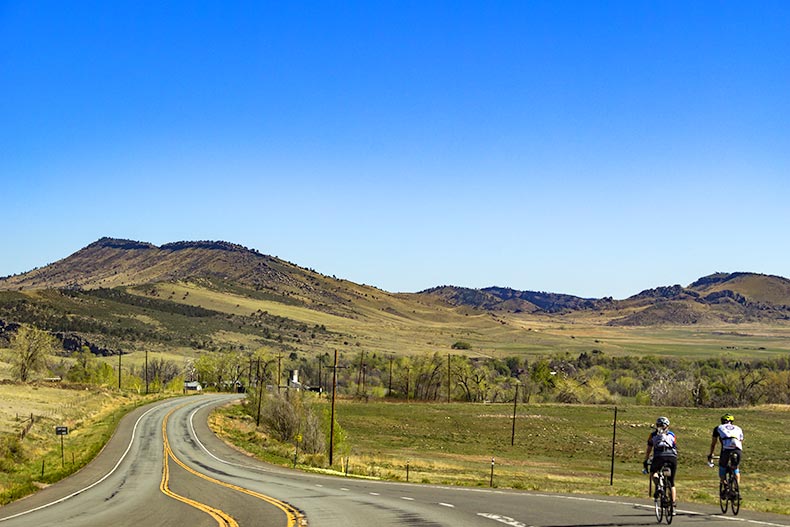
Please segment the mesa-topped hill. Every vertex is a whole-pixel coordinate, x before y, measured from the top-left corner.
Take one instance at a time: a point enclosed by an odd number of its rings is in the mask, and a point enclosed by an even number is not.
[[[593,348],[607,349],[600,337],[624,327],[670,328],[713,327],[732,324],[764,324],[790,328],[790,281],[783,277],[750,273],[715,273],[687,285],[658,286],[623,300],[587,298],[548,292],[522,291],[504,287],[472,288],[442,286],[416,293],[392,293],[323,274],[236,244],[220,241],[184,241],[157,246],[150,243],[104,237],[62,260],[23,274],[0,278],[0,321],[7,329],[24,322],[35,324],[54,333],[75,334],[105,349],[133,349],[153,345],[168,348],[226,349],[271,346],[286,351],[325,353],[328,348],[350,346],[386,354],[445,350],[458,341],[466,341],[479,353],[488,355],[493,350],[566,351],[589,350],[590,345],[580,340],[568,341],[569,334],[589,333]]]
[[[238,245],[221,241],[184,241],[166,244],[159,247],[149,243],[110,238],[102,238],[68,257],[46,266],[20,275],[0,279],[0,287],[7,289],[45,289],[78,288],[87,289],[133,285],[182,280],[201,277],[215,277],[257,288],[288,284],[295,285],[290,275],[299,274],[300,268],[278,259]]]

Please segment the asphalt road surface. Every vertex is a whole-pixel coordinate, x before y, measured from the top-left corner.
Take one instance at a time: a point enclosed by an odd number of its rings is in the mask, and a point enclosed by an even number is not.
[[[211,408],[238,396],[202,395],[164,401],[134,411],[122,421],[111,441],[95,460],[77,474],[30,497],[0,508],[0,527],[25,526],[93,526],[284,527],[307,525],[314,527],[385,527],[389,526],[432,527],[619,527],[656,525],[651,503],[647,500],[544,494],[539,493],[418,485],[309,474],[260,463],[222,443],[208,428],[205,420]],[[790,518],[779,515],[760,514],[742,510],[737,517],[721,515],[717,506],[681,506],[672,524],[712,527],[790,527]]]

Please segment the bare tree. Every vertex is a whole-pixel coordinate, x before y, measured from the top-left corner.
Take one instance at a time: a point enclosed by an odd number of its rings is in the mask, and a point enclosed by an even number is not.
[[[27,382],[32,374],[43,370],[46,366],[46,358],[56,350],[56,339],[47,332],[30,326],[22,325],[17,332],[11,343],[12,354],[11,358],[12,370],[14,377],[23,382]]]

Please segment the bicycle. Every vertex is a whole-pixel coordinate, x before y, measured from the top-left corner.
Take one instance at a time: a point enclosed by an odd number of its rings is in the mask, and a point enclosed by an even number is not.
[[[726,468],[725,478],[722,482],[720,479],[719,492],[719,501],[721,512],[726,514],[728,507],[734,516],[739,513],[741,502],[741,498],[738,481],[734,471],[738,466],[739,456],[737,452],[733,452],[729,457]],[[711,459],[719,459],[719,456],[712,456],[708,464],[711,468],[715,466]]]
[[[667,524],[671,524],[674,516],[674,503],[672,499],[672,492],[669,483],[669,479],[672,473],[670,464],[664,463],[657,472],[656,488],[653,494],[656,520],[660,524],[663,518]],[[648,470],[643,470],[643,473],[648,473]],[[651,474],[651,487],[653,478]]]

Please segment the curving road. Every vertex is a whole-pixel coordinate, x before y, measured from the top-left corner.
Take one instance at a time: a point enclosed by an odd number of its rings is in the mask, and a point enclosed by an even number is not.
[[[395,483],[316,475],[292,471],[258,462],[225,445],[207,428],[206,419],[211,408],[238,396],[206,395],[164,401],[135,411],[125,418],[103,452],[79,473],[28,498],[0,508],[0,527],[52,525],[63,526],[127,526],[172,525],[195,527],[229,527],[246,526],[291,527],[306,523],[313,527],[466,526],[499,527],[617,527],[656,525],[651,506],[647,500],[626,501],[618,498],[598,498]],[[673,524],[696,524],[714,527],[736,527],[735,521],[755,527],[790,527],[790,518],[742,511],[737,518],[719,515],[716,507],[682,507]]]

